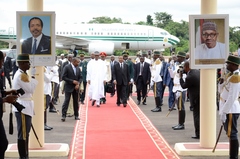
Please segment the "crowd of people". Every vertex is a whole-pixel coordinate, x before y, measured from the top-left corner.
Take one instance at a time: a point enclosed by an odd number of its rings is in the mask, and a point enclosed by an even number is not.
[[[93,107],[96,103],[97,108],[107,103],[107,99],[106,92],[110,94],[110,98],[116,95],[116,105],[119,106],[127,107],[127,102],[136,87],[137,97],[137,104],[147,105],[148,91],[152,90],[154,94],[155,108],[151,109],[152,112],[161,112],[162,110],[164,91],[167,86],[169,92],[168,101],[169,112],[178,109],[178,123],[171,128],[174,130],[181,130],[185,129],[185,119],[186,113],[185,102],[189,99],[191,107],[190,108],[193,112],[193,119],[195,130],[195,135],[191,137],[195,139],[200,139],[200,71],[196,69],[191,69],[189,62],[189,53],[179,51],[176,55],[172,55],[166,62],[160,51],[154,51],[152,59],[147,51],[139,54],[135,60],[131,60],[127,51],[125,51],[115,61],[115,56],[111,55],[110,60],[105,59],[107,56],[105,52],[94,51],[88,61],[82,52],[77,58],[73,54],[63,55],[62,53],[59,59],[56,58],[56,62],[54,66],[44,66],[44,130],[51,130],[54,128],[47,125],[47,108],[52,113],[59,113],[55,106],[59,103],[59,91],[65,96],[61,109],[62,116],[61,121],[65,123],[66,117],[75,117],[74,120],[80,120],[79,115],[79,104],[85,104],[86,91]],[[29,54],[20,54],[17,58],[18,70],[15,74],[13,80],[9,82],[9,86],[14,89],[10,91],[4,91],[5,79],[0,77],[1,99],[0,97],[1,106],[4,102],[13,103],[18,103],[26,109],[19,109],[19,107],[13,107],[17,122],[18,138],[18,150],[20,158],[28,158],[28,140],[31,127],[32,117],[34,114],[34,105],[32,96],[38,82],[35,78],[36,71],[33,67],[29,76],[27,72],[30,68]],[[230,73],[225,80],[219,80],[219,90],[220,96],[219,111],[222,121],[230,139],[230,155],[236,155],[237,151],[235,147],[238,146],[237,131],[237,120],[240,112],[238,108],[239,102],[234,100],[238,95],[240,89],[239,72],[238,66],[240,62],[238,56],[229,56],[227,62],[227,68]],[[3,156],[6,149],[7,141],[5,131],[1,119],[0,128],[0,135],[1,139],[0,148],[0,156]],[[5,65],[4,62],[8,61],[3,52],[0,52],[0,66]],[[18,90],[22,88],[24,93],[20,95]],[[1,108],[0,114],[2,118],[3,113]],[[233,93],[234,97],[231,96],[229,92]],[[231,129],[227,126],[231,124]]]

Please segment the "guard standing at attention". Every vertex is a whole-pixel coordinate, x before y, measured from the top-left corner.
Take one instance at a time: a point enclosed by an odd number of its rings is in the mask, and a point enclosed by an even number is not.
[[[159,57],[160,57],[160,52],[158,51],[154,51],[154,56],[153,58],[154,62],[152,63],[151,70],[151,78],[150,87],[154,88],[153,89],[155,100],[156,108],[155,108],[150,111],[155,112],[161,112],[161,101],[162,101],[161,97],[162,81],[163,80],[160,75],[161,68],[162,66],[161,61]]]
[[[219,110],[220,118],[224,126],[224,128],[229,139],[229,158],[232,159],[237,159],[238,157],[239,145],[238,136],[237,121],[239,117],[240,111],[240,105],[238,100],[240,91],[240,75],[239,70],[240,58],[236,56],[233,56],[229,55],[227,61],[226,60],[227,66],[227,68],[230,72],[226,77],[225,79],[221,78],[220,81],[219,87],[220,95]]]
[[[32,97],[33,94],[38,83],[34,76],[36,72],[35,68],[32,68],[31,79],[30,78],[27,73],[27,71],[30,67],[29,56],[28,54],[19,54],[17,58],[17,61],[19,68],[15,74],[13,80],[13,89],[17,90],[21,88],[24,90],[25,94],[24,94],[18,98],[17,102],[24,106],[26,108],[19,112],[14,106],[13,108],[13,112],[15,112],[16,120],[17,121],[18,139],[17,145],[20,158],[21,159],[28,159],[28,149],[29,135],[31,127],[32,121],[32,117],[34,114],[34,103]]]

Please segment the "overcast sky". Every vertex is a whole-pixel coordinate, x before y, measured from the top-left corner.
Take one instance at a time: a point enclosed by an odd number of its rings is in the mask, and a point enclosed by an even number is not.
[[[201,0],[165,0],[167,1],[159,0],[44,0],[44,11],[56,11],[56,20],[57,24],[65,23],[84,22],[88,22],[94,17],[107,16],[113,18],[113,17],[120,18],[125,22],[135,23],[141,21],[146,21],[147,15],[151,15],[154,20],[154,12],[165,12],[172,15],[173,20],[178,22],[182,20],[188,21],[189,15],[194,14],[200,14],[201,10]],[[1,19],[0,28],[4,27],[9,26],[15,27],[16,21],[16,11],[27,11],[27,0],[1,0],[0,11],[0,15]],[[240,26],[240,0],[218,0],[218,7],[217,14],[229,14],[229,21],[231,27],[236,26]]]

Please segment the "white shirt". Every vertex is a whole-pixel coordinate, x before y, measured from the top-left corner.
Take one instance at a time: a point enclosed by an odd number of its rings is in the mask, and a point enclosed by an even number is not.
[[[225,44],[218,42],[217,42],[215,47],[213,48],[209,48],[204,44],[198,45],[195,49],[195,59],[225,59],[226,55],[225,50]]]

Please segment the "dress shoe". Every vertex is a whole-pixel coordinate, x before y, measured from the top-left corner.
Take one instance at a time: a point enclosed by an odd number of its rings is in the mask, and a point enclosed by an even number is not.
[[[128,106],[126,105],[128,104],[123,104],[124,107]]]
[[[97,105],[97,107],[100,107],[100,105]]]
[[[140,105],[140,101],[139,102],[138,100],[137,105]]]
[[[147,105],[146,102],[141,103],[144,105]]]
[[[64,122],[65,122],[66,117],[62,117],[61,121]]]
[[[106,101],[103,101],[103,104],[106,104]]]
[[[56,109],[52,108],[54,109],[49,109],[49,112],[53,113],[57,113]]]
[[[80,120],[80,118],[79,117],[75,117],[75,120]]]
[[[179,124],[176,125],[171,127],[174,129],[174,128],[179,126]]]
[[[51,103],[55,104],[53,105],[57,105],[57,102],[55,101]]]
[[[83,100],[82,102],[81,100],[81,104],[84,104]]]
[[[118,104],[117,102],[117,106],[120,106],[119,102]]]
[[[54,129],[52,127],[45,125],[44,126],[44,130],[49,130]]]
[[[96,101],[97,100],[93,100],[92,102],[92,106],[94,106],[94,105]]]
[[[155,107],[157,108],[150,110],[153,112],[161,112],[161,107]]]
[[[173,128],[173,130],[181,130],[185,129],[184,125],[183,124],[179,124],[179,125]]]
[[[198,136],[193,136],[190,138],[196,139],[200,139],[200,137]]]

